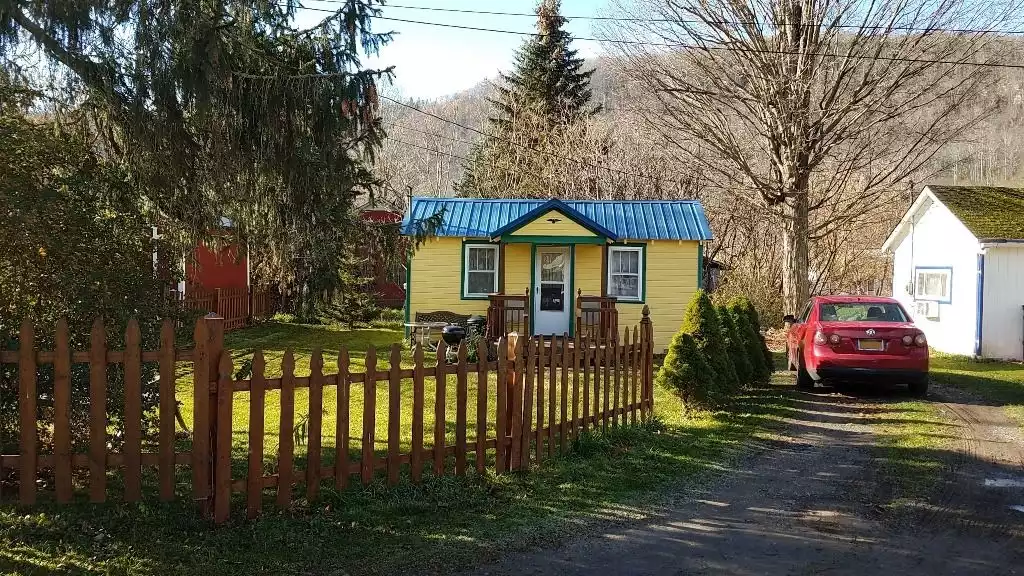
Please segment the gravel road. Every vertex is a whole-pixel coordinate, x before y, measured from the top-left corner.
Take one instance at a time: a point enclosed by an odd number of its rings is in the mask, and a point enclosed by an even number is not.
[[[841,394],[825,388],[811,393],[794,392],[786,430],[754,451],[739,466],[702,489],[677,495],[645,520],[630,525],[610,526],[558,546],[519,552],[473,573],[482,575],[737,574],[974,574],[995,575],[1024,573],[1024,438],[999,407],[984,405],[956,391],[936,386],[929,398],[946,413],[951,449],[943,456],[948,464],[938,488],[929,500],[895,514],[877,478],[872,449],[879,424],[898,422],[904,415],[891,397]]]

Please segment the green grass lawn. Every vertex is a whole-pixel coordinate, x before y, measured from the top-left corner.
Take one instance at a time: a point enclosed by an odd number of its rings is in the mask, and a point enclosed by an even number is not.
[[[954,438],[949,427],[953,421],[940,404],[912,400],[889,405],[900,410],[901,422],[877,425],[878,482],[884,498],[894,510],[910,512],[921,509],[919,505],[928,498],[943,479],[949,465],[948,460]],[[933,352],[930,361],[930,373],[934,381],[963,389],[986,401],[1002,405],[1010,417],[1024,427],[1024,364],[989,361],[977,361],[967,357],[942,354]]]
[[[58,506],[46,501],[28,511],[6,504],[0,507],[0,572],[21,573],[192,574],[378,574],[445,571],[472,564],[511,548],[555,540],[580,531],[587,522],[642,515],[644,505],[657,499],[667,486],[691,483],[704,473],[720,470],[739,454],[737,449],[751,436],[777,424],[788,397],[776,390],[752,390],[732,412],[707,412],[682,416],[678,400],[665,390],[656,391],[657,419],[650,424],[582,438],[569,453],[524,473],[434,477],[427,473],[421,486],[403,482],[391,489],[379,478],[371,484],[337,492],[324,485],[318,502],[297,501],[292,509],[281,511],[267,505],[263,518],[245,522],[237,497],[230,524],[217,528],[198,518],[188,498],[164,505],[150,497],[142,504],[111,503]],[[300,366],[307,366],[309,351],[318,346],[334,354],[340,344],[363,350],[369,344],[387,346],[401,338],[399,331],[383,329],[349,331],[323,326],[267,325],[229,335],[225,343],[240,358],[258,345],[278,357],[286,344],[301,353]],[[235,413],[247,413],[244,404],[238,404]],[[268,397],[268,423],[273,407]],[[363,357],[353,352],[354,365]]]
[[[987,401],[1002,405],[1009,416],[1024,429],[1024,364],[983,360],[979,361],[966,357],[933,353],[930,362],[930,370],[933,379],[941,383],[964,389]]]
[[[951,418],[938,404],[916,400],[907,400],[886,404],[886,408],[899,412],[900,418],[896,421],[876,424],[874,431],[877,439],[875,445],[876,465],[875,469],[879,503],[897,512],[911,509],[931,495],[942,480],[952,442],[950,427]]]

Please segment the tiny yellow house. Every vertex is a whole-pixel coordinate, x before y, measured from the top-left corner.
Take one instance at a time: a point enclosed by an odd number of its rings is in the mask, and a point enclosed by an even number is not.
[[[522,324],[516,328],[534,334],[574,334],[586,323],[610,323],[616,329],[638,325],[644,304],[650,307],[656,350],[665,349],[680,324],[685,306],[701,283],[703,243],[711,239],[711,230],[699,201],[610,201],[504,200],[414,197],[403,223],[404,233],[411,234],[427,219],[441,212],[443,222],[414,254],[408,265],[406,309],[407,322],[439,312],[487,315],[490,323],[503,322],[519,309]]]

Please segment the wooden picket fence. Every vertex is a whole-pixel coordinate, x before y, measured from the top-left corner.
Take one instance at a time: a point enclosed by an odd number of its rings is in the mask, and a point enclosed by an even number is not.
[[[216,314],[224,319],[224,330],[233,330],[246,327],[255,322],[266,319],[274,314],[273,301],[269,290],[264,288],[250,287],[244,288],[219,288],[211,290],[194,289],[186,294],[182,301],[183,307],[188,310],[195,310]]]
[[[145,468],[155,468],[160,500],[183,496],[176,474],[191,467],[190,497],[198,502],[201,513],[219,523],[229,520],[232,494],[243,494],[248,518],[259,517],[269,489],[278,507],[287,508],[300,490],[309,501],[317,498],[322,480],[331,479],[336,489],[344,489],[355,478],[367,485],[382,470],[389,484],[398,484],[404,466],[411,482],[421,482],[425,466],[436,475],[465,473],[470,465],[480,473],[491,466],[495,472],[524,471],[564,450],[583,431],[633,424],[650,417],[654,402],[650,319],[646,306],[641,324],[616,339],[595,341],[567,336],[522,338],[512,333],[492,345],[493,361],[469,362],[465,342],[457,350],[457,362],[447,363],[445,344],[441,342],[433,365],[426,364],[422,347],[414,348],[411,368],[402,366],[402,347],[396,343],[388,350],[388,366],[378,368],[377,351],[371,346],[365,354],[365,371],[351,371],[349,351],[340,349],[336,373],[325,373],[323,353],[313,350],[309,376],[296,376],[294,352],[285,351],[279,377],[267,377],[263,351],[255,350],[249,379],[236,379],[231,352],[223,347],[224,319],[211,315],[196,322],[194,349],[175,349],[172,323],[164,322],[159,350],[141,351],[138,322],[128,323],[123,352],[106,349],[103,321],[94,323],[90,350],[70,351],[67,326],[62,322],[57,326],[55,351],[35,350],[33,326],[22,325],[19,350],[0,351],[0,362],[18,365],[20,439],[18,453],[0,455],[0,476],[18,476],[18,503],[29,506],[37,500],[37,477],[52,478],[56,502],[72,502],[75,478],[87,485],[90,502],[107,500],[109,472],[121,470],[125,502],[143,499]],[[71,363],[90,365],[88,451],[72,454],[69,416]],[[124,365],[124,440],[118,453],[108,449],[106,370],[109,364]],[[143,444],[141,363],[159,362],[157,440]],[[182,367],[190,362],[196,384],[192,393],[193,419],[189,442],[183,442],[175,424],[175,370]],[[232,471],[235,400],[248,395],[246,463]],[[37,412],[37,370],[41,363],[54,365],[53,419],[43,423]],[[303,424],[306,447],[305,470],[296,470],[296,389],[308,388],[308,417]],[[336,388],[336,427],[334,448],[323,448],[324,389]],[[387,387],[386,451],[376,451],[378,382]],[[265,473],[264,437],[266,433],[279,433],[274,474]],[[433,385],[433,444],[425,445],[425,388]],[[280,390],[279,421],[266,422],[265,398],[270,390]],[[455,375],[454,444],[448,446],[449,406],[449,375]],[[350,438],[350,411],[362,395],[361,438]],[[53,453],[39,454],[39,430],[52,429]],[[412,388],[411,421],[403,421],[402,386]],[[411,427],[411,446],[404,452],[400,443],[404,427]],[[470,386],[475,386],[475,406],[469,405]],[[473,410],[477,414],[472,426],[466,421]]]

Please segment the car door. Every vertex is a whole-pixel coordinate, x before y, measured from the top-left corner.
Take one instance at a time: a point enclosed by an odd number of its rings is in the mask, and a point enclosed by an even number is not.
[[[812,302],[808,301],[803,308],[790,328],[787,337],[787,351],[790,365],[794,367],[799,367],[799,356],[801,348],[801,344],[805,338],[808,322],[812,309]]]

